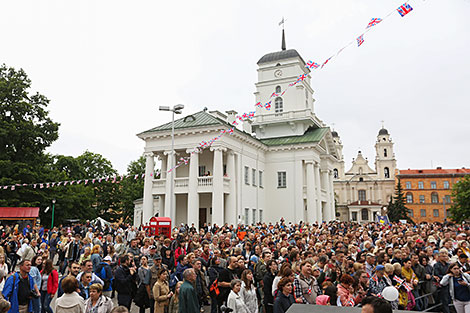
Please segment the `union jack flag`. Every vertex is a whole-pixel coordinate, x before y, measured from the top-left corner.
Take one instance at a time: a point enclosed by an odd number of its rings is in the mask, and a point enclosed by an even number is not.
[[[284,90],[281,94],[282,97],[286,92],[286,90]]]
[[[226,133],[226,130],[225,129],[221,130],[220,134],[221,133],[222,134]]]
[[[406,282],[404,284],[403,282],[403,287],[405,288],[407,292],[411,292],[413,289],[411,285]]]
[[[297,84],[298,81],[295,82],[291,83],[290,82],[289,87],[291,87]]]
[[[380,18],[372,18],[370,22],[368,24],[366,28],[366,29],[376,25],[382,21],[382,19]]]
[[[349,298],[348,302],[347,302],[346,306],[349,306],[354,307],[355,305],[354,299],[353,298]]]
[[[408,3],[404,3],[406,4],[401,5],[397,10],[399,14],[403,17],[407,14],[411,12],[413,9]]]
[[[321,66],[322,69],[329,61],[329,59],[330,61],[332,57],[329,57]]]
[[[232,125],[238,125],[238,122],[236,120],[232,122]]]
[[[234,128],[232,128],[228,130],[228,132],[230,135],[233,134],[234,130]]]
[[[306,65],[307,68],[311,69],[314,68],[312,69],[317,69],[320,65],[317,63],[309,60]]]
[[[406,281],[403,279],[402,279],[395,275],[393,278],[398,284],[402,284]]]
[[[271,98],[279,96],[278,93],[274,92],[273,93],[271,96]]]
[[[249,118],[254,118],[255,114],[255,112],[251,112],[248,114]]]
[[[297,82],[303,81],[303,80],[307,78],[307,74],[303,74],[301,75],[297,78]]]
[[[357,44],[359,48],[364,42],[364,34],[362,34],[358,37],[357,38]]]
[[[262,108],[264,106],[260,103],[262,102],[259,102],[254,105],[257,107],[258,107]]]
[[[271,101],[270,101],[265,104],[265,108],[268,110],[270,110],[271,106]]]
[[[244,118],[248,118],[248,114],[246,113],[245,113],[241,116]]]

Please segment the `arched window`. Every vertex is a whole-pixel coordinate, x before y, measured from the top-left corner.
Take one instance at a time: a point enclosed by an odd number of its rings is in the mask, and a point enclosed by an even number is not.
[[[336,169],[333,169],[334,178],[337,179],[339,176],[338,169],[334,168]]]
[[[275,113],[279,113],[283,112],[283,99],[281,97],[277,97],[275,100]]]
[[[439,197],[437,192],[433,192],[431,195],[431,202],[434,203],[439,203]]]
[[[368,221],[369,219],[369,213],[368,209],[364,208],[361,211],[361,220],[364,221]]]
[[[384,170],[384,174],[385,178],[390,178],[390,172],[388,167],[385,167]]]
[[[413,194],[409,192],[409,193],[406,194],[406,199],[407,203],[413,203]]]
[[[277,86],[275,90],[276,93],[280,94],[281,92],[281,87],[279,86]]]
[[[387,149],[384,149],[384,157],[387,157]]]

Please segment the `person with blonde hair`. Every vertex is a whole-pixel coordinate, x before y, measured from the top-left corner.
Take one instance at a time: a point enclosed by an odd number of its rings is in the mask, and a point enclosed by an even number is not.
[[[80,256],[79,263],[82,264],[86,261],[89,260],[90,260],[91,256],[91,251],[89,247],[85,247],[83,250],[83,254]]]
[[[92,284],[89,288],[89,298],[85,302],[85,313],[110,313],[113,308],[113,304],[111,299],[103,295],[103,288],[101,284]]]
[[[179,294],[180,288],[183,283],[184,282],[180,281],[176,284],[175,288],[175,292],[173,296],[171,297],[169,305],[168,313],[179,313]]]
[[[93,271],[95,272],[98,268],[99,264],[103,261],[102,260],[100,253],[102,249],[100,245],[94,245],[92,249],[91,254],[90,260],[92,261]]]

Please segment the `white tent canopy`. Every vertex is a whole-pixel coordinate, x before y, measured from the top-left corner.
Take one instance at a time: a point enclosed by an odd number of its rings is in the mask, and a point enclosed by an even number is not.
[[[103,227],[107,225],[111,225],[111,223],[107,221],[100,217],[99,217],[95,219],[90,222],[91,223],[94,225],[100,224]]]

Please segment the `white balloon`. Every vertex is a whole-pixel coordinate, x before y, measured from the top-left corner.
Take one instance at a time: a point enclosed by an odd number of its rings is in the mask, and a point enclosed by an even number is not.
[[[399,294],[398,290],[394,287],[392,286],[388,286],[383,289],[382,293],[381,293],[384,299],[388,301],[395,301],[398,299],[399,295]]]

